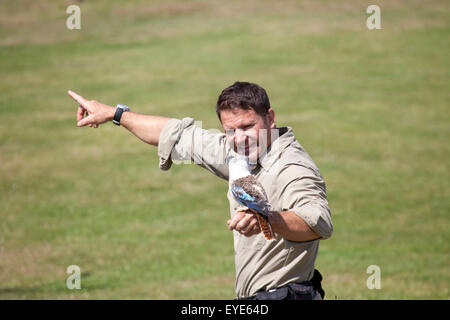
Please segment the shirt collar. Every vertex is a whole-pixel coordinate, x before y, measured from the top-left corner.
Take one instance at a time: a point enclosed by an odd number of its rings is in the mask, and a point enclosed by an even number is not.
[[[275,162],[280,156],[282,151],[288,147],[291,143],[295,141],[294,133],[291,127],[282,127],[278,129],[278,137],[274,137],[272,142],[270,146],[264,154],[258,158],[258,164],[267,171],[270,169]]]

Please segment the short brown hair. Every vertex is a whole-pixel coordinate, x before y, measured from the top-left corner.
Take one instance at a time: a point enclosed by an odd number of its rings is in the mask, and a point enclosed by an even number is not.
[[[238,81],[223,90],[218,99],[216,106],[216,113],[221,121],[220,113],[222,110],[238,108],[245,109],[252,109],[261,116],[263,116],[267,114],[270,107],[270,102],[265,89],[256,84],[247,82],[240,82]]]

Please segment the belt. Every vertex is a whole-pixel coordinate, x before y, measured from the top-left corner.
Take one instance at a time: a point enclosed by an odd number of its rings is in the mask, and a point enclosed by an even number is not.
[[[257,292],[254,296],[243,298],[237,300],[313,300],[317,293],[321,295],[322,299],[324,298],[325,294],[321,286],[322,276],[318,270],[314,270],[314,274],[312,279],[308,281],[296,282],[289,283],[285,286],[278,288],[265,291],[262,290]]]

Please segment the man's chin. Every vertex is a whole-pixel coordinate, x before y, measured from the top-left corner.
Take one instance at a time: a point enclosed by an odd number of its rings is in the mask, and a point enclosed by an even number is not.
[[[256,164],[258,160],[258,148],[256,147],[254,148],[250,148],[240,149],[236,150],[237,154],[242,155],[248,157],[250,164]]]
[[[256,165],[258,161],[258,154],[257,150],[253,150],[248,153],[248,155],[249,163],[253,165]]]

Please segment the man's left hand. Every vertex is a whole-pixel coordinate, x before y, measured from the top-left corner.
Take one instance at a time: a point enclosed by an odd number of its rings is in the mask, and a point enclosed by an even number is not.
[[[252,236],[261,232],[258,221],[254,213],[248,210],[249,211],[238,211],[235,216],[231,219],[227,221],[229,231],[235,230],[247,237]]]

